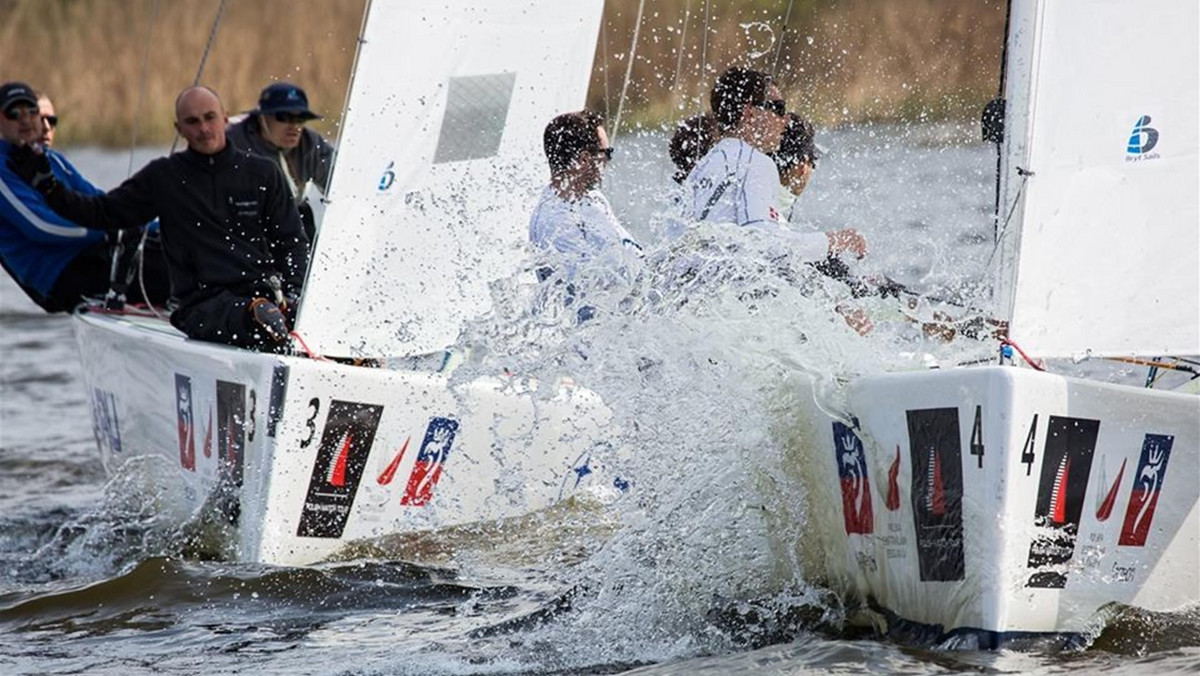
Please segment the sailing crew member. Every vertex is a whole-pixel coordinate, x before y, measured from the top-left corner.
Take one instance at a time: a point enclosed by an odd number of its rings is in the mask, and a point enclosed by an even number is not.
[[[718,78],[710,94],[710,104],[722,137],[696,165],[686,179],[691,195],[691,220],[736,224],[742,226],[773,227],[783,224],[777,202],[780,183],[779,171],[770,156],[776,152],[789,121],[785,103],[769,74],[733,66]],[[827,233],[801,232],[777,226],[777,231],[788,239],[792,250],[805,260],[818,260],[848,251],[860,259],[866,252],[866,240],[852,229]]]
[[[257,108],[249,112],[246,118],[230,126],[227,133],[229,142],[241,150],[273,160],[280,165],[299,210],[309,241],[315,240],[316,226],[312,208],[305,196],[305,190],[311,180],[323,194],[327,193],[334,152],[334,148],[317,132],[304,126],[307,122],[322,118],[309,109],[308,97],[303,89],[288,82],[274,82],[261,91]]]
[[[55,181],[83,195],[99,195],[103,192],[92,184],[60,153],[50,149],[59,120],[48,97],[39,97],[29,85],[21,82],[9,82],[0,86],[0,213],[0,262],[10,275],[34,302],[46,312],[68,312],[87,298],[103,298],[110,287],[111,262],[109,245],[104,233],[91,231],[54,211],[43,196],[9,168],[9,158],[19,149],[44,148],[45,170]],[[160,249],[155,245],[146,247],[146,263],[142,275],[150,302],[162,304],[170,294],[165,263]],[[132,301],[145,302],[140,285],[131,285]],[[115,229],[146,221],[127,220],[118,223]],[[130,239],[140,235],[140,225],[130,229]],[[130,246],[123,260],[127,265],[135,250]]]
[[[546,186],[532,215],[529,230],[530,240],[541,249],[551,249],[562,255],[567,265],[566,276],[571,278],[579,265],[599,258],[614,259],[615,267],[622,270],[626,264],[625,255],[641,256],[641,247],[617,219],[607,199],[599,189],[603,169],[611,159],[613,152],[604,125],[604,118],[600,113],[586,110],[556,116],[544,130],[544,149],[551,172],[551,182]],[[543,279],[551,273],[544,268],[539,274]]]
[[[74,190],[51,172],[47,155],[27,145],[9,154],[8,166],[42,194],[55,211],[89,228],[113,230],[125,223],[159,219],[168,262],[172,291],[179,304],[169,319],[173,325],[191,338],[258,349],[275,349],[287,343],[290,318],[300,294],[308,263],[308,241],[285,178],[276,163],[233,148],[226,140],[227,116],[217,94],[205,86],[187,88],[176,98],[176,129],[187,142],[187,150],[151,162],[110,193],[92,196]]]

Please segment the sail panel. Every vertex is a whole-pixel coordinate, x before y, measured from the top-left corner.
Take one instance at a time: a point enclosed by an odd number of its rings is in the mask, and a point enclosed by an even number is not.
[[[489,309],[488,282],[516,273],[525,258],[529,214],[548,173],[542,149],[542,132],[553,115],[583,107],[599,26],[603,0],[494,0],[484,3],[432,3],[421,0],[373,2],[366,21],[321,230],[315,245],[297,330],[316,353],[343,356],[410,356],[438,351],[456,342],[462,321]]]
[[[1045,357],[1200,354],[1200,108],[1196,84],[1200,70],[1199,5],[1195,0],[1055,0],[1047,2],[1020,2],[1015,9],[1009,61],[1009,132],[1002,191],[1006,205],[1017,204],[1013,221],[1004,229],[1007,266],[1002,270],[1001,299],[1011,307],[1010,336],[1028,352]]]

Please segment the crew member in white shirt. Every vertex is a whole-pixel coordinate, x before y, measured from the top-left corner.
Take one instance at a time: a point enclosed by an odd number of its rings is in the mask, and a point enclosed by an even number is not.
[[[599,189],[603,169],[611,159],[613,152],[605,129],[603,115],[587,110],[559,115],[550,122],[544,131],[544,148],[551,172],[551,182],[546,186],[532,215],[529,230],[530,240],[541,249],[557,251],[564,258],[566,277],[572,277],[579,266],[595,259],[610,259],[616,268],[623,268],[629,255],[639,256],[642,248],[616,218],[608,201]],[[550,274],[539,271],[540,277]]]
[[[826,233],[796,231],[786,227],[777,202],[781,181],[780,173],[770,155],[776,152],[789,121],[785,102],[768,74],[735,66],[722,74],[715,83],[710,96],[710,104],[722,137],[692,170],[686,182],[692,193],[692,220],[736,224],[740,226],[772,227],[790,243],[790,249],[804,260],[819,260],[846,252],[861,258],[866,252],[866,240],[852,229]]]

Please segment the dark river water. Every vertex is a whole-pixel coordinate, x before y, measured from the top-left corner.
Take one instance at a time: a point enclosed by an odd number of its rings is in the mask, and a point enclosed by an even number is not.
[[[110,477],[99,462],[68,317],[41,315],[6,278],[0,284],[0,674],[278,673],[303,674],[749,674],[982,672],[987,673],[1200,673],[1200,616],[1195,612],[1163,617],[1127,614],[1102,632],[1088,650],[1063,654],[962,651],[887,643],[843,620],[836,598],[801,580],[787,587],[742,588],[736,603],[723,596],[722,582],[745,552],[722,552],[724,559],[695,561],[662,549],[632,553],[604,544],[613,526],[594,508],[580,505],[496,532],[449,532],[371,546],[308,568],[277,568],[223,560],[221,527],[163,512],[154,494],[151,463],[132,462]],[[870,265],[920,289],[956,291],[980,279],[991,248],[994,153],[968,126],[880,127],[825,132],[820,141],[830,149],[802,203],[804,218],[824,228],[859,227],[871,242]],[[637,235],[652,238],[651,222],[667,186],[661,136],[617,139],[618,155],[606,188],[619,214]],[[98,185],[111,188],[127,174],[128,153],[68,148],[68,156]],[[721,403],[698,389],[696,395],[719,417]],[[134,167],[157,154],[138,152]],[[621,529],[653,528],[629,521]]]

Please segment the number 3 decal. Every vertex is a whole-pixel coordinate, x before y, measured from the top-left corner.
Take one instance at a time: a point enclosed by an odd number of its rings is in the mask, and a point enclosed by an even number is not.
[[[299,444],[301,448],[307,448],[312,442],[315,436],[316,430],[316,425],[315,421],[320,409],[320,405],[319,398],[314,397],[310,401],[308,405],[313,411],[305,424],[309,430],[309,436]]]
[[[256,391],[252,388],[249,393],[249,424],[248,441],[253,443],[256,432]]]

